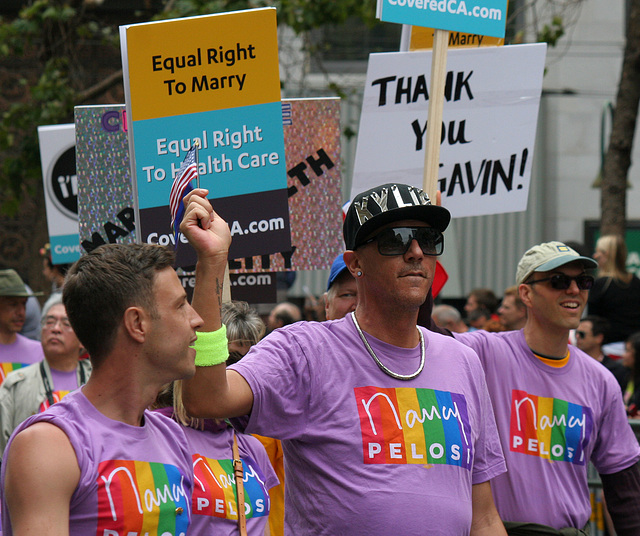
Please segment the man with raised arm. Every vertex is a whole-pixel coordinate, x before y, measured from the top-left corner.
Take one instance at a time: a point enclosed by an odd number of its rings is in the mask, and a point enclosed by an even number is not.
[[[184,384],[184,405],[192,415],[202,417],[235,417],[245,431],[282,439],[286,463],[285,533],[298,536],[420,534],[491,536],[506,534],[493,504],[489,480],[505,471],[481,366],[475,354],[451,338],[417,327],[418,312],[430,289],[437,255],[443,252],[443,234],[451,216],[446,209],[432,205],[423,190],[400,184],[386,184],[355,196],[344,222],[345,262],[357,283],[358,304],[355,312],[340,320],[317,323],[300,322],[276,331],[252,348],[244,359],[226,370],[226,344],[220,317],[222,283],[230,238],[228,226],[215,214],[201,189],[191,193],[181,229],[199,251],[193,306],[205,320],[196,345],[196,376]]]

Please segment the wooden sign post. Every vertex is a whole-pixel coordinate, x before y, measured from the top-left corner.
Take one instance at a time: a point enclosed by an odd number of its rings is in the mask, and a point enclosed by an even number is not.
[[[435,202],[437,186],[441,137],[441,131],[447,63],[447,55],[449,31],[445,30],[435,29],[433,48],[433,56],[431,70],[430,93],[425,150],[423,184],[423,189],[434,203]]]
[[[423,183],[423,188],[431,200],[435,200],[441,138],[442,118],[446,77],[447,54],[449,31],[458,31],[504,38],[507,7],[507,0],[471,0],[467,2],[454,0],[426,0],[411,2],[403,0],[377,0],[377,16],[384,21],[434,28],[433,53],[429,99],[429,106],[425,148],[425,161]]]

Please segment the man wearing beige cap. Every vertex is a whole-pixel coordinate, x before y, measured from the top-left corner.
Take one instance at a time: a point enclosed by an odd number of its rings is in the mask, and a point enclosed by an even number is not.
[[[491,482],[496,505],[510,535],[546,534],[581,535],[590,518],[591,508],[586,469],[590,461],[600,473],[607,504],[619,536],[640,534],[640,472],[636,464],[640,458],[640,448],[628,423],[619,386],[613,376],[584,352],[568,344],[570,330],[578,327],[594,278],[587,272],[598,265],[593,259],[581,256],[562,242],[550,242],[534,246],[526,252],[518,264],[516,278],[519,295],[527,310],[527,322],[522,330],[497,333],[479,331],[454,336],[478,352],[484,368],[508,469],[507,473],[498,476]]]
[[[27,298],[38,295],[29,291],[16,271],[12,269],[0,270],[0,384],[7,373],[26,365],[42,361],[44,356],[40,342],[29,339],[19,333],[24,325]]]

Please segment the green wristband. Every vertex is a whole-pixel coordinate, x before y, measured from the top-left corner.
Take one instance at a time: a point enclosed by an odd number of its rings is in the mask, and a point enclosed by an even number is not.
[[[212,332],[196,332],[197,339],[193,345],[196,351],[195,365],[199,367],[205,367],[217,365],[225,363],[228,357],[228,344],[226,334],[226,326],[222,324],[222,327],[216,331]]]

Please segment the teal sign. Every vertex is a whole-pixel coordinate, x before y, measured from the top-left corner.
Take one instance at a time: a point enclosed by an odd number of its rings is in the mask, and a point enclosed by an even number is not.
[[[505,34],[507,7],[507,0],[378,0],[378,6],[381,10],[379,18],[383,21],[418,26],[422,26],[445,30],[503,38]]]
[[[69,264],[74,262],[79,258],[81,254],[78,234],[73,234],[69,235],[50,235],[50,243],[52,254],[52,259],[55,259],[55,264]]]

